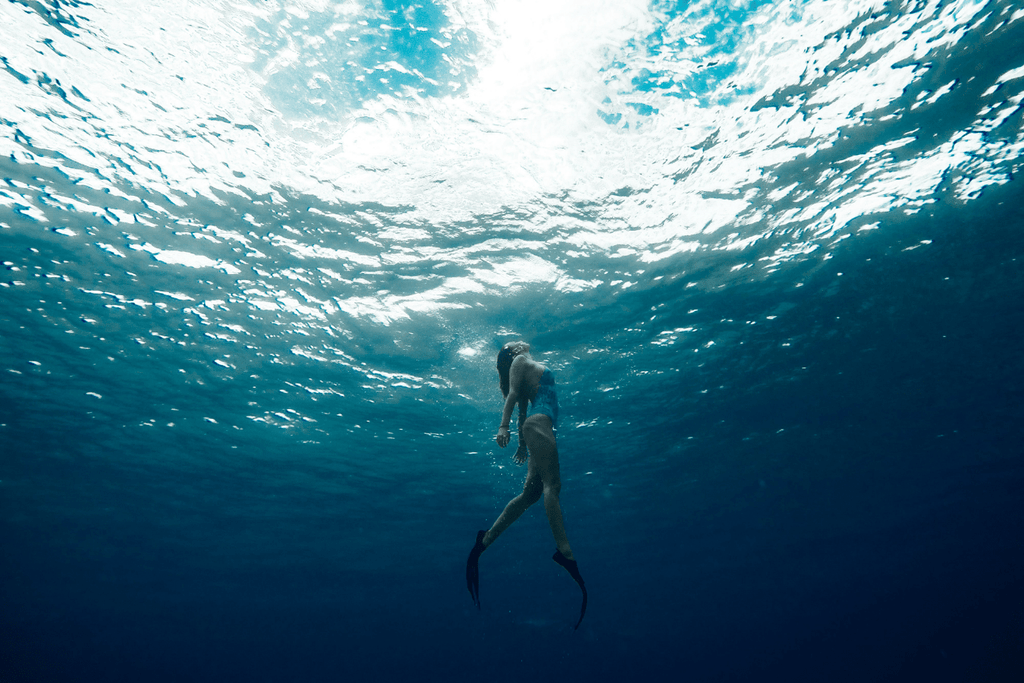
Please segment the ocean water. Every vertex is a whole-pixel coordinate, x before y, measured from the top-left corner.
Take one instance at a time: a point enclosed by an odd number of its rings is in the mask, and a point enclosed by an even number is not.
[[[1021,208],[1024,5],[1012,1],[553,2],[252,0],[176,2],[9,0],[0,9],[0,681],[294,681],[359,680],[1024,681],[1024,269],[1024,212]],[[493,362],[502,342],[526,338],[559,380],[562,509],[591,603],[578,632],[579,589],[550,558],[554,545],[539,504],[481,557],[481,611],[466,592],[463,567],[475,536],[519,490],[524,473],[493,441],[502,403]]]

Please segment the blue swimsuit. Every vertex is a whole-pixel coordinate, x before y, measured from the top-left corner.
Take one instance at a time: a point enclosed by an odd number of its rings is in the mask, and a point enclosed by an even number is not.
[[[527,413],[528,417],[537,414],[547,415],[551,420],[552,426],[556,428],[559,408],[553,375],[550,370],[545,369],[541,378],[540,383],[535,396],[530,402],[530,406]]]

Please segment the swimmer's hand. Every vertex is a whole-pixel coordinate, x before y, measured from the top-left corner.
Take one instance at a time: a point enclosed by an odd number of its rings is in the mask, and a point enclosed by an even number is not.
[[[508,427],[499,427],[498,433],[496,437],[496,441],[500,448],[504,448],[507,446],[510,440],[510,432]]]
[[[529,455],[527,447],[521,440],[520,442],[517,451],[514,456],[514,459],[517,465],[522,465],[526,463]]]

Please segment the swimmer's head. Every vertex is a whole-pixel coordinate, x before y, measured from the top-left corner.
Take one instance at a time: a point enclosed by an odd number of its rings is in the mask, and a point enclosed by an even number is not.
[[[516,356],[530,352],[530,345],[524,341],[519,340],[506,343],[502,348],[497,357],[497,368],[499,375],[500,385],[503,396],[507,396],[509,392],[510,380],[509,376],[511,365]]]

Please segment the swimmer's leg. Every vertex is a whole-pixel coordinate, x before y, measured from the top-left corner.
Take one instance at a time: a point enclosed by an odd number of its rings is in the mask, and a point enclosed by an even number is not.
[[[497,538],[501,534],[531,506],[539,500],[544,490],[544,486],[539,475],[535,470],[533,459],[528,460],[528,470],[523,492],[511,500],[486,534],[482,541],[485,547],[493,543]]]
[[[479,592],[479,578],[478,563],[479,557],[486,548],[533,504],[539,500],[542,494],[543,486],[539,476],[535,471],[531,460],[528,465],[528,472],[523,492],[508,503],[502,513],[489,530],[478,532],[476,544],[472,550],[468,559],[466,573],[467,585],[476,606],[480,609]]]
[[[544,487],[544,506],[552,533],[556,542],[556,546],[560,553],[568,559],[573,557],[566,533],[559,500],[560,482],[551,483],[545,482]]]
[[[542,482],[545,512],[558,550],[569,560],[574,559],[567,536],[559,500],[561,488],[557,443],[550,418],[542,413],[529,417],[523,430],[531,455],[530,464],[536,471]]]
[[[580,616],[578,621],[573,630],[577,630],[582,621],[586,611],[588,598],[586,589],[583,578],[579,572],[577,562],[566,558],[557,548],[552,559],[564,568],[577,583],[581,589],[582,593],[582,600]]]

